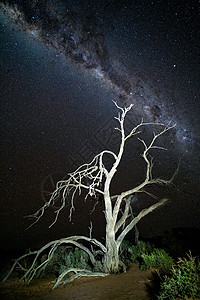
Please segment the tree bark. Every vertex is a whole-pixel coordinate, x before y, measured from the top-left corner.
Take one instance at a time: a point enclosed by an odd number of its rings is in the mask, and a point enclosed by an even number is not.
[[[107,251],[104,255],[103,262],[104,268],[104,272],[111,274],[116,273],[118,273],[119,269],[119,243],[116,242],[114,228],[110,228],[109,224],[107,224],[106,233],[106,247]]]

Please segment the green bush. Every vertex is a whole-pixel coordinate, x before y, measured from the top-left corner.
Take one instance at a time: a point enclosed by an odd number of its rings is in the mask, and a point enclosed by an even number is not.
[[[176,282],[174,278],[171,278],[167,276],[165,276],[160,288],[160,293],[158,297],[158,300],[174,300],[178,295],[178,288]]]
[[[166,253],[164,249],[159,249],[155,248],[151,253],[152,254],[142,254],[143,261],[141,265],[141,269],[149,269],[156,268],[160,270],[160,271],[164,273],[168,273],[171,268],[173,264],[173,259]]]
[[[122,261],[126,264],[127,262],[127,265],[130,261],[130,256],[128,250],[128,248],[132,246],[132,243],[131,242],[127,240],[123,240],[122,244],[120,245],[120,249],[119,254],[121,262]]]
[[[91,270],[91,268],[89,264],[89,258],[88,254],[84,251],[78,248],[74,248],[76,249],[67,253],[64,253],[60,259],[59,264],[58,270],[59,274],[60,274],[68,268],[74,268],[87,269]]]
[[[187,253],[187,258],[183,258],[183,259],[179,258],[179,260],[177,263],[176,267],[173,268],[172,272],[172,276],[176,281],[178,288],[180,296],[186,297],[185,296],[193,297],[197,296],[197,295],[200,290],[200,275],[199,260],[196,264],[196,258],[192,256],[190,252],[188,255]]]
[[[139,262],[140,261],[143,254],[147,254],[151,252],[152,251],[152,247],[149,242],[137,241],[139,242],[135,245],[129,246],[127,250],[129,254],[130,260],[135,263]]]
[[[164,281],[161,284],[160,295],[159,293],[158,299],[161,300],[168,299],[173,300],[177,296],[182,298],[189,297],[197,297],[200,293],[200,262],[194,257],[189,253],[186,258],[179,258],[178,262],[173,266],[169,277],[167,276],[164,277]]]

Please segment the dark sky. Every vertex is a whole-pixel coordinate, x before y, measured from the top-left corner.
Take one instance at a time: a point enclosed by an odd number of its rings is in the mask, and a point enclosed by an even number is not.
[[[169,151],[159,151],[151,153],[155,158],[154,173],[163,177],[171,176],[180,157],[185,153],[176,182],[178,189],[154,190],[161,195],[170,195],[171,203],[150,215],[138,225],[140,232],[146,237],[162,233],[175,227],[200,227],[200,176],[199,172],[200,150],[200,105],[199,82],[200,74],[199,31],[199,1],[96,1],[56,1],[1,1],[0,12],[0,77],[1,111],[1,244],[5,250],[10,247],[14,249],[37,247],[52,239],[73,234],[89,234],[89,223],[93,221],[93,235],[102,237],[104,233],[103,212],[102,202],[97,206],[95,214],[89,215],[93,202],[88,200],[88,210],[81,199],[71,224],[68,220],[68,208],[64,211],[55,226],[48,230],[53,218],[54,207],[49,209],[42,220],[28,231],[23,230],[30,225],[30,220],[22,218],[32,213],[43,205],[53,190],[55,182],[83,163],[91,160],[94,155],[106,148],[116,151],[119,140],[114,119],[117,112],[112,100],[123,106],[133,103],[134,107],[127,118],[126,126],[129,130],[143,118],[148,121],[177,124],[175,128],[160,140],[160,145],[165,146]],[[144,165],[140,156],[142,148],[136,138],[127,145],[125,155],[113,185],[113,192],[119,192],[142,181]],[[135,205],[136,212],[151,203],[149,199],[140,195]],[[151,137],[152,128],[145,128],[144,135],[147,140]]]

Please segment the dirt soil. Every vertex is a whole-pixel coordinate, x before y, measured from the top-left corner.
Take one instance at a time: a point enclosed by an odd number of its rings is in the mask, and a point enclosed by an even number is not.
[[[52,289],[53,285],[52,281],[56,280],[55,276],[49,275],[39,279],[34,279],[27,287],[21,281],[20,283],[19,278],[12,278],[3,283],[0,283],[0,299],[3,300],[135,300],[153,300],[157,298],[159,287],[159,278],[156,270],[143,271],[139,269],[139,264],[132,264],[129,270],[125,273],[114,275],[110,275],[106,277],[88,277],[77,279],[67,285],[60,286],[53,290]],[[200,298],[187,298],[187,300],[199,300]],[[176,300],[181,300],[177,298]]]
[[[20,283],[18,278],[13,278],[4,283],[1,283],[0,288],[0,300],[24,300],[28,299],[33,300],[39,299],[40,300],[107,300],[119,299],[122,300],[135,299],[139,300],[146,299],[155,299],[157,288],[159,282],[158,277],[155,271],[141,271],[138,264],[133,264],[129,270],[125,273],[116,275],[110,275],[106,277],[101,277],[97,278],[91,277],[77,279],[67,285],[60,286],[52,291],[53,284],[52,282],[56,278],[49,275],[43,278],[33,280],[28,286],[24,286],[21,281]]]

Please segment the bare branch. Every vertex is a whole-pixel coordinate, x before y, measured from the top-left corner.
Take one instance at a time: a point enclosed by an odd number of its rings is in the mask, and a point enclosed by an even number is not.
[[[55,191],[52,194],[48,202],[47,202],[37,211],[33,214],[26,217],[37,219],[26,229],[28,229],[38,222],[41,217],[43,216],[46,209],[55,203],[56,199],[61,199],[61,205],[58,210],[55,211],[56,216],[52,223],[49,227],[53,226],[56,222],[61,211],[66,205],[66,201],[71,193],[71,206],[69,216],[70,222],[71,220],[73,211],[75,210],[74,202],[75,196],[78,192],[79,196],[81,193],[81,189],[89,190],[85,197],[86,200],[88,196],[95,196],[96,194],[100,194],[104,195],[104,191],[99,188],[103,180],[103,178],[108,176],[109,172],[105,167],[103,161],[103,157],[107,154],[113,156],[114,160],[118,159],[114,152],[108,150],[104,150],[93,158],[93,159],[90,163],[81,165],[77,170],[73,172],[68,174],[69,178],[66,180],[62,180],[57,182]],[[90,180],[90,184],[86,185],[84,182],[85,178]]]
[[[141,132],[136,130],[138,129],[138,128],[142,126],[152,125],[156,125],[163,126],[165,125],[161,123],[147,122],[143,122],[143,118],[140,124],[139,124],[131,130],[131,132],[126,136],[125,140],[126,140],[134,135],[138,134]]]
[[[30,268],[29,268],[25,274],[22,279],[24,279],[26,283],[28,283],[32,280],[35,275],[35,274],[44,269],[49,262],[52,258],[57,248],[62,244],[72,244],[77,247],[83,250],[89,255],[91,261],[95,266],[95,259],[93,255],[89,249],[83,245],[76,241],[81,240],[87,241],[101,249],[102,253],[106,253],[107,251],[106,247],[100,242],[96,239],[83,236],[70,236],[72,237],[62,238],[58,240],[52,241],[47,244],[40,249],[36,251],[30,252],[22,256],[15,260],[15,261],[7,275],[2,282],[6,281],[16,266],[20,261],[26,257],[33,255],[35,255],[35,257]],[[37,264],[38,257],[48,248],[50,248],[50,250],[47,258],[45,261],[38,265]]]
[[[118,231],[125,222],[129,215],[130,205],[131,200],[132,196],[132,195],[130,196],[125,200],[126,202],[124,211],[121,218],[118,220],[115,226],[115,233],[119,232]]]
[[[152,205],[148,208],[147,209],[143,209],[138,215],[138,216],[133,219],[125,228],[122,232],[117,239],[117,243],[120,244],[122,244],[121,243],[126,235],[127,235],[127,233],[131,231],[136,224],[144,217],[148,214],[155,210],[157,208],[165,204],[166,204],[167,200],[168,201],[170,200],[165,198]]]
[[[69,283],[73,281],[75,279],[83,277],[104,277],[110,274],[107,273],[93,272],[89,270],[86,269],[70,268],[66,270],[58,277],[56,282],[53,288],[53,289],[57,287],[59,285]],[[64,281],[61,280],[70,273],[74,273],[75,274],[69,277],[69,278]]]

